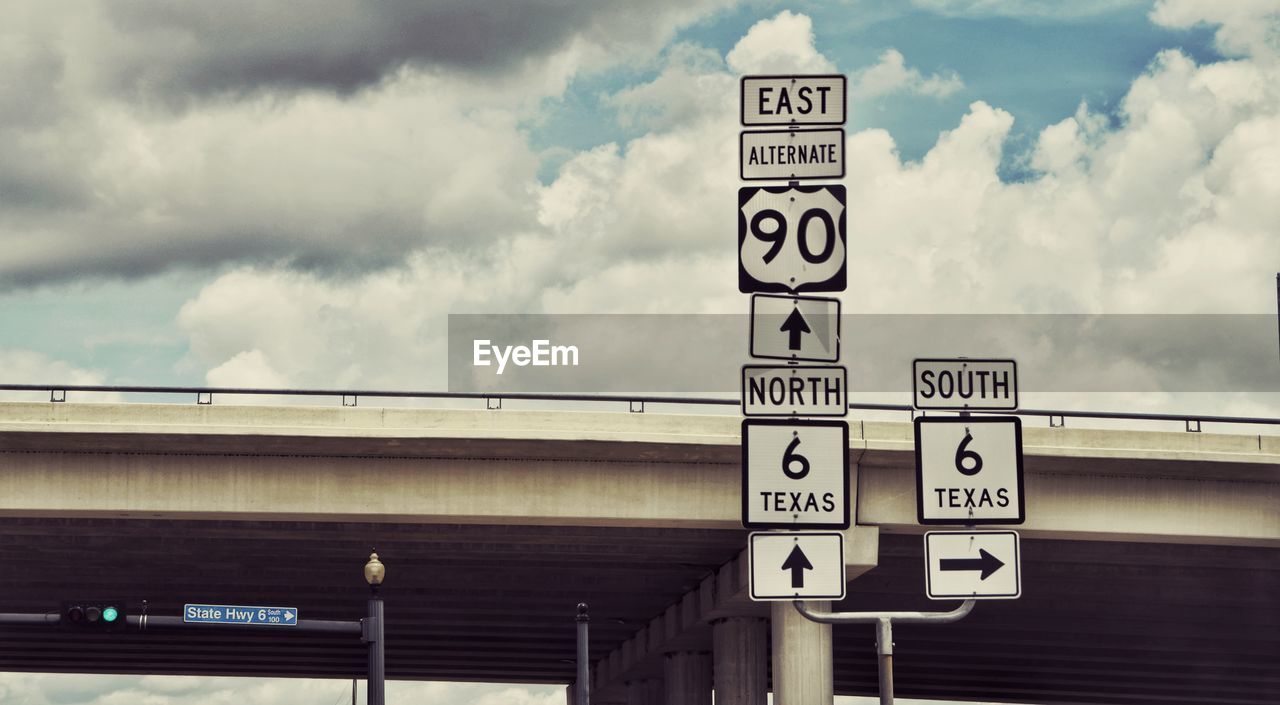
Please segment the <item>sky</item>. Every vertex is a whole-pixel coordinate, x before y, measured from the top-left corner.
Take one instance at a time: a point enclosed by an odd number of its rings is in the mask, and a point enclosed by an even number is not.
[[[867,0],[776,2],[771,0],[389,1],[317,0],[300,13],[293,3],[235,0],[207,3],[136,0],[8,0],[0,24],[0,382],[440,390],[446,386],[445,333],[449,313],[742,313],[746,299],[736,288],[733,221],[739,77],[764,73],[842,73],[848,76],[849,290],[843,296],[847,313],[1275,314],[1280,252],[1280,8],[1278,0],[1075,0]],[[286,688],[272,682],[136,678],[81,680],[0,674],[3,702],[96,703],[312,702],[345,692],[337,682]],[[1280,416],[1278,395],[1231,387],[1219,392],[1064,396],[1053,403],[1133,410]],[[448,703],[558,703],[563,693],[542,688],[403,685],[438,690]],[[1146,374],[1140,356],[1111,371],[1127,378]]]

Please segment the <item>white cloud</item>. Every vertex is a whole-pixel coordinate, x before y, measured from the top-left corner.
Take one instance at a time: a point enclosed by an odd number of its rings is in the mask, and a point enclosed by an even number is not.
[[[808,16],[784,10],[773,18],[757,22],[725,57],[729,66],[736,74],[783,74],[830,73],[836,70],[832,62],[815,49],[812,21]]]
[[[104,374],[100,371],[84,369],[63,360],[52,358],[41,352],[31,350],[8,348],[0,348],[0,382],[15,384],[52,384],[72,386],[99,386],[107,384]],[[21,401],[50,401],[50,392],[6,392],[0,392],[0,400]],[[68,393],[68,398],[78,401],[110,402],[119,400],[119,395],[114,393]]]
[[[888,131],[867,129],[848,136],[849,312],[1272,312],[1280,197],[1277,68],[1252,58],[1198,65],[1176,50],[1160,54],[1134,82],[1122,104],[1119,125],[1083,106],[1075,114],[1041,132],[1027,163],[1038,172],[1022,182],[1004,182],[998,173],[1014,118],[999,107],[976,101],[954,129],[944,132],[920,162],[903,162]],[[270,269],[241,270],[220,278],[184,308],[180,323],[191,337],[193,358],[208,370],[255,349],[288,381],[298,385],[436,387],[443,381],[445,315],[449,312],[693,312],[745,310],[745,298],[736,290],[733,203],[736,181],[735,77],[704,51],[686,47],[670,53],[667,66],[653,82],[616,94],[614,103],[652,125],[652,131],[629,142],[588,149],[568,160],[554,182],[536,192],[537,221],[468,256],[439,250],[412,258],[406,267],[340,281]],[[797,55],[818,56],[806,17],[784,13],[754,27],[729,57],[728,68],[741,71],[749,54],[768,55],[758,37],[781,34],[809,42]],[[658,102],[671,102],[671,113],[650,110]]]
[[[351,681],[340,679],[270,679],[258,678],[5,673],[0,671],[0,701],[36,705],[122,705],[129,702],[147,705],[313,705],[317,703],[345,705],[350,704]],[[559,705],[564,699],[564,686],[429,682],[389,681],[386,686],[388,702],[431,702],[443,705]],[[359,702],[365,701],[365,681],[358,682]]]
[[[894,93],[902,92],[940,98],[954,94],[965,86],[956,72],[923,76],[918,69],[905,67],[905,56],[895,49],[888,49],[880,57],[878,63],[855,73],[851,81],[850,93],[852,97],[867,100]]]
[[[1218,26],[1215,37],[1219,49],[1228,55],[1248,55],[1273,62],[1280,50],[1280,6],[1273,0],[1232,0],[1228,2],[1205,2],[1201,0],[1158,0],[1149,14],[1153,22],[1166,27],[1184,29],[1203,23]]]

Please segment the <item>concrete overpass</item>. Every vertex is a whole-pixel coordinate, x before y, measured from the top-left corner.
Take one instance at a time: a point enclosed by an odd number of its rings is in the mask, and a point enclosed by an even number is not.
[[[359,619],[367,591],[359,572],[371,546],[387,562],[388,678],[569,683],[573,677],[574,604],[591,603],[594,702],[650,704],[699,701],[713,673],[721,690],[772,671],[772,678],[811,678],[826,658],[837,694],[872,694],[876,680],[872,628],[836,626],[826,647],[822,629],[746,599],[745,532],[739,524],[739,418],[713,415],[132,404],[4,403],[0,416],[0,612],[47,612],[64,599],[102,596],[149,602],[150,613],[177,615],[183,602],[289,605],[313,619]],[[895,629],[898,696],[1053,703],[1273,703],[1280,685],[1280,438],[1272,436],[1026,428],[1027,518],[1023,533],[1023,598],[983,604],[960,624]],[[40,627],[1,627],[0,670],[355,677],[364,671],[364,646],[349,638],[243,631],[185,631],[87,635]],[[857,524],[849,533],[850,596],[834,609],[945,609],[953,605],[923,600],[923,560],[914,511],[911,424],[852,419],[850,423]]]

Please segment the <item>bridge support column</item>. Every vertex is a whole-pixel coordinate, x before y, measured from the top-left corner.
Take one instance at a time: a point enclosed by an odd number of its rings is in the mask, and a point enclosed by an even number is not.
[[[659,679],[630,680],[626,684],[626,705],[663,705],[665,695],[663,682]]]
[[[772,607],[772,664],[774,705],[834,705],[833,663],[831,626],[810,621],[801,615],[790,602],[773,602]],[[806,603],[816,610],[830,610],[830,601],[811,601]]]
[[[706,652],[679,651],[666,654],[664,662],[665,705],[712,705],[712,655]]]
[[[730,617],[712,622],[715,705],[765,705],[767,701],[768,635],[768,621],[762,618],[746,617]]]

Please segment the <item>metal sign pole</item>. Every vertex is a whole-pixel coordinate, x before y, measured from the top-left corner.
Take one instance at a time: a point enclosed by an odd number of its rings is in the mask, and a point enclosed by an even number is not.
[[[957,621],[969,615],[977,601],[969,598],[953,611],[936,613],[907,611],[897,612],[826,612],[810,610],[801,599],[793,602],[796,609],[801,615],[812,621],[827,624],[844,624],[875,623],[876,628],[880,696],[880,705],[893,705],[892,642],[892,622],[907,623],[948,623]]]
[[[577,679],[574,705],[589,705],[590,692],[589,671],[589,616],[587,603],[578,603],[576,620],[577,626]]]

